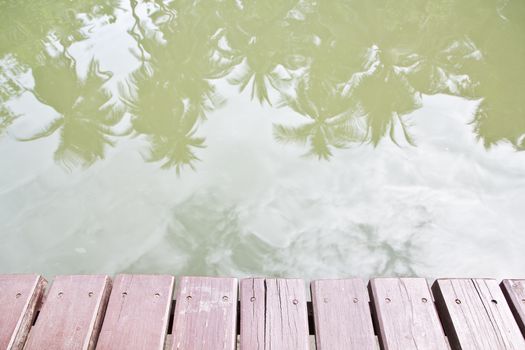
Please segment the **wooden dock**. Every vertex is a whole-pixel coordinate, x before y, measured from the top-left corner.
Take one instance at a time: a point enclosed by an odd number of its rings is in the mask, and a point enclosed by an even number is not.
[[[379,278],[366,282],[360,279],[318,280],[310,284],[311,298],[305,282],[299,279],[247,278],[240,281],[234,278],[182,277],[178,279],[175,296],[175,277],[168,275],[118,275],[113,280],[107,275],[57,276],[49,288],[45,279],[37,275],[0,275],[0,349],[55,350],[93,349],[102,350],[168,349],[191,350],[232,350],[238,348],[245,350],[362,350],[377,349],[400,350],[500,350],[525,350],[525,280],[505,280],[500,283],[491,279],[438,279],[430,286],[425,278]]]

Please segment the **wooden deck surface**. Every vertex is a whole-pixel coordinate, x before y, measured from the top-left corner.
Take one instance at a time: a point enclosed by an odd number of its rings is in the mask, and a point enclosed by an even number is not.
[[[107,350],[231,350],[235,349],[250,350],[373,350],[377,349],[400,350],[525,350],[525,280],[513,279],[499,282],[489,279],[439,279],[431,283],[422,278],[375,278],[368,282],[360,279],[318,280],[310,283],[310,291],[304,280],[296,279],[252,278],[243,279],[210,277],[180,277],[175,287],[175,277],[167,275],[119,275],[112,279],[108,276],[57,276],[46,292],[46,280],[37,275],[0,275],[0,349]]]

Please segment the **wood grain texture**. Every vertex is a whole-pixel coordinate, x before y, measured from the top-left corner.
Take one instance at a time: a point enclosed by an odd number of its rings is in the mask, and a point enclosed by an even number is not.
[[[265,346],[264,342],[265,336],[265,278],[251,278],[241,280],[240,287],[240,350],[264,350]]]
[[[174,277],[167,275],[118,275],[115,279],[96,349],[101,350],[161,350],[164,346],[169,321],[170,309],[173,295]]]
[[[304,350],[309,349],[309,335],[307,311],[307,301],[304,281],[300,279],[266,279],[265,283],[266,287],[266,306],[265,349]]]
[[[453,349],[472,350],[512,350],[525,349],[525,340],[521,334],[502,292],[495,280],[485,279],[440,279],[435,282],[432,288],[440,316]]]
[[[507,280],[502,280],[501,286],[503,293],[518,324],[522,332],[523,336],[525,336],[525,280]]]
[[[241,281],[241,313],[240,340],[241,350],[257,350],[261,349],[270,350],[309,350],[309,336],[307,310],[307,302],[304,281],[299,279],[273,279],[249,278]]]
[[[369,304],[369,296],[365,283],[360,279],[344,279],[340,280],[319,280],[311,283],[312,300],[314,315],[317,350],[370,350],[377,349],[377,343],[373,327]]]
[[[98,275],[86,276],[76,275],[74,276],[57,276],[47,294],[45,302],[40,312],[38,320],[31,330],[24,350],[50,349],[59,350],[91,350],[95,348],[111,287],[111,279],[105,275]]]
[[[172,349],[181,350],[233,350],[236,346],[236,336],[238,289],[237,278],[191,277],[182,277],[179,283],[176,300],[173,331],[173,344]]]
[[[370,280],[370,287],[373,304],[374,319],[377,323],[379,331],[379,339],[382,349],[389,350],[448,350],[449,346],[442,326],[427,282],[424,278],[379,278]]]
[[[23,348],[28,333],[34,319],[37,308],[42,299],[45,287],[47,283],[40,275],[0,275],[0,349],[13,350],[18,350]]]

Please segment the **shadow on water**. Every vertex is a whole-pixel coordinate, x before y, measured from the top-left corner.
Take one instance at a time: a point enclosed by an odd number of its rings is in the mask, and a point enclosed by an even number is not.
[[[259,1],[201,2],[188,0],[173,2],[131,0],[127,3],[97,0],[74,4],[64,1],[42,1],[36,6],[30,1],[5,2],[1,4],[0,53],[3,68],[0,77],[0,133],[16,119],[5,103],[29,91],[17,79],[21,72],[30,72],[36,86],[30,91],[43,104],[53,108],[61,117],[27,140],[32,140],[60,133],[60,143],[54,157],[69,166],[77,164],[88,166],[105,157],[105,150],[120,138],[141,135],[150,143],[144,159],[179,172],[185,167],[194,167],[200,149],[206,146],[206,138],[197,132],[208,114],[226,102],[216,91],[216,80],[224,80],[241,91],[249,89],[252,99],[277,109],[287,107],[304,118],[302,124],[291,124],[285,120],[274,125],[274,138],[279,142],[303,145],[307,155],[329,160],[334,150],[369,143],[376,146],[386,137],[397,144],[416,145],[408,115],[422,106],[421,95],[446,94],[481,101],[470,123],[477,136],[487,148],[508,141],[517,151],[525,148],[524,80],[525,44],[522,37],[525,30],[525,3],[518,1],[469,0],[409,1],[386,0],[321,2],[317,1]],[[104,85],[113,78],[111,73],[99,71],[97,60],[92,60],[86,78],[78,77],[76,62],[69,52],[69,46],[89,38],[89,21],[102,18],[108,23],[114,22],[119,6],[133,20],[128,32],[135,42],[134,54],[140,65],[122,84],[114,100]],[[121,104],[132,117],[129,132],[117,134],[112,129],[122,118]]]
[[[178,272],[192,274],[200,274],[204,271],[210,274],[220,275],[235,273],[239,274],[264,270],[269,260],[273,250],[271,246],[255,236],[243,231],[242,225],[239,221],[239,215],[237,205],[225,203],[225,200],[216,194],[205,191],[199,191],[173,209],[164,235],[158,243],[134,262],[127,269],[131,271],[150,270]],[[239,267],[237,271],[231,271],[232,267]],[[212,239],[209,233],[213,233]]]
[[[204,270],[209,275],[257,275],[319,277],[328,274],[335,276],[348,274],[347,267],[352,266],[354,274],[379,276],[396,275],[417,275],[412,267],[422,265],[415,257],[419,242],[416,236],[417,228],[414,226],[414,233],[397,241],[389,237],[382,237],[373,225],[357,222],[351,223],[342,230],[328,230],[318,227],[305,228],[292,234],[293,238],[286,244],[275,245],[245,227],[242,215],[243,209],[237,204],[226,203],[224,197],[209,191],[198,191],[174,208],[163,237],[127,267],[127,271],[151,271],[181,274],[202,274]]]

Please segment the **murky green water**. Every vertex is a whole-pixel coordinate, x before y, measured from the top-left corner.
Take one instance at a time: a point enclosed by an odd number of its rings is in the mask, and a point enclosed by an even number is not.
[[[413,274],[428,276],[523,276],[525,265],[525,48],[525,1],[451,0],[228,1],[0,0],[0,272],[39,271],[47,274],[128,271],[182,274],[267,275],[313,277]]]

